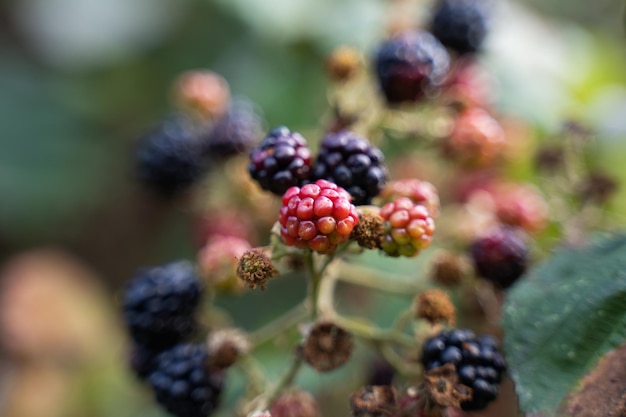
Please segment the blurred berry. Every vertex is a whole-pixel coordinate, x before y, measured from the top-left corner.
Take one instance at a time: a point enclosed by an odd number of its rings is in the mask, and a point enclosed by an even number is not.
[[[150,375],[148,381],[154,390],[157,402],[176,417],[207,417],[217,408],[223,385],[223,377],[221,372],[210,370],[207,366],[209,358],[206,348],[201,345],[185,344],[179,344],[157,356],[155,369]]]
[[[456,120],[453,130],[443,143],[444,154],[455,162],[467,167],[482,167],[494,163],[503,155],[506,145],[506,139],[504,131],[498,122],[484,110],[479,108],[471,108],[462,112]]]
[[[136,151],[136,157],[138,176],[139,180],[160,194],[166,197],[172,197],[187,189],[200,178],[207,166],[207,162],[202,153],[201,143],[190,124],[183,118],[178,116],[164,121],[160,125],[143,136],[138,143]]]
[[[458,286],[469,273],[471,266],[465,258],[461,256],[448,251],[440,250],[433,257],[432,265],[430,274],[432,279],[435,283],[447,286]]]
[[[248,250],[252,248],[249,242],[243,239],[237,237],[220,235],[222,236],[216,236],[209,240],[199,252],[197,258],[197,262],[201,278],[209,284],[219,291],[232,292],[242,291],[245,287],[244,283],[238,278],[236,271],[239,258]]]
[[[460,54],[474,53],[480,49],[487,34],[487,26],[485,5],[484,0],[440,0],[433,14],[431,26],[431,30],[434,36],[437,37],[442,44]]]
[[[248,169],[251,176],[263,189],[280,196],[290,187],[303,185],[309,177],[311,169],[311,152],[307,146],[307,142],[299,133],[290,131],[287,127],[282,126],[271,130],[259,146],[252,151]]]
[[[396,373],[395,368],[386,361],[381,359],[377,359],[371,363],[368,367],[368,371],[366,379],[366,385],[392,385],[393,380]]]
[[[496,187],[493,193],[496,215],[501,222],[507,225],[519,227],[528,232],[537,232],[542,230],[546,226],[548,219],[548,206],[544,198],[534,186],[523,184],[503,184]]]
[[[379,194],[388,177],[387,170],[383,164],[384,156],[380,149],[372,145],[365,139],[348,130],[334,133],[329,133],[323,138],[313,172],[313,178],[331,181],[349,192],[355,205],[369,204],[372,198]]]
[[[247,211],[243,210],[239,207],[232,205],[227,205],[222,203],[221,205],[204,211],[197,216],[192,223],[194,241],[199,248],[203,247],[209,240],[218,236],[231,236],[246,240],[252,244],[256,243],[258,239],[258,235],[253,222],[254,220]]]
[[[482,277],[491,282],[497,287],[504,289],[508,288],[518,280],[526,270],[528,261],[528,247],[522,235],[520,230],[508,227],[499,227],[488,232],[474,241],[470,248],[470,253],[477,273]]]
[[[228,83],[223,77],[209,70],[192,70],[180,74],[173,84],[173,100],[182,110],[193,116],[212,119],[220,116],[224,114],[229,104],[230,94]]]
[[[413,31],[398,35],[384,42],[377,51],[374,60],[375,69],[380,87],[388,103],[392,104],[404,102],[414,102],[430,94],[433,89],[441,85],[448,71],[449,65],[449,55],[443,46],[430,32],[420,31]]]
[[[196,327],[194,312],[200,300],[201,288],[194,267],[189,262],[179,261],[160,266],[139,270],[131,282],[125,294],[123,304],[124,316],[131,335],[137,344],[156,351],[179,343],[192,334]]]
[[[380,417],[387,416],[396,410],[398,404],[397,393],[394,387],[386,385],[375,386],[369,385],[362,387],[350,396],[350,406],[352,413],[352,417]]]
[[[358,70],[360,70],[362,66],[362,60],[359,52],[354,48],[347,46],[340,46],[331,52],[331,53],[326,60],[326,71],[330,79],[335,81],[344,82],[352,78]]]
[[[262,138],[263,132],[262,118],[252,102],[240,99],[233,102],[226,113],[218,119],[203,139],[206,147],[205,149],[211,157],[224,158],[239,154],[246,154],[250,152],[252,148],[258,144]]]
[[[456,320],[455,314],[456,312],[455,308],[447,293],[444,291],[436,289],[431,289],[423,292],[416,296],[414,302],[416,306],[416,317],[424,319],[434,325],[441,322],[448,325],[454,325]]]
[[[225,369],[231,366],[243,355],[247,354],[250,350],[251,346],[246,333],[240,329],[232,328],[227,328],[214,331],[210,333],[207,339],[207,347],[210,358],[209,363],[210,367],[216,369]]]
[[[313,184],[306,184],[302,188],[292,187],[283,195],[279,221],[281,228],[281,236],[284,243],[289,246],[295,246],[310,249],[319,253],[329,253],[335,250],[337,245],[348,240],[359,219],[355,206],[350,202],[351,198],[347,191],[333,183],[325,180],[318,180]]]
[[[430,246],[435,227],[435,223],[425,206],[413,203],[409,198],[404,197],[400,197],[393,202],[385,204],[381,209],[380,215],[385,220],[383,241],[381,245],[382,250],[387,254],[394,257],[401,256],[411,257],[417,255],[421,250]]]
[[[320,417],[320,411],[317,402],[313,396],[307,392],[299,390],[294,390],[292,389],[280,395],[271,406],[269,411],[270,411],[272,417]]]
[[[492,104],[494,93],[494,83],[486,72],[482,70],[478,64],[473,60],[469,59],[461,59],[456,62],[447,81],[442,89],[442,96],[443,102],[462,110],[474,107],[487,108]]]

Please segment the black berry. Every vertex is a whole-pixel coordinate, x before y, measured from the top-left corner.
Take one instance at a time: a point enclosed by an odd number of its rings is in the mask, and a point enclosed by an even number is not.
[[[130,367],[137,377],[142,380],[148,377],[150,373],[154,370],[156,357],[160,353],[144,346],[135,344],[132,347],[129,360]]]
[[[204,140],[206,141],[206,150],[212,157],[228,157],[239,154],[246,154],[259,142],[262,137],[262,119],[253,103],[241,99],[233,102],[225,115],[218,119]]]
[[[441,0],[434,12],[431,25],[431,30],[434,36],[437,37],[442,44],[461,54],[472,53],[479,50],[487,34],[486,10],[485,9],[484,0]]]
[[[202,345],[186,344],[181,344],[163,352],[157,357],[155,370],[150,374],[148,381],[154,391],[158,403],[175,416],[180,417],[207,417],[217,408],[223,384],[223,377],[222,372],[211,370],[207,367],[208,355],[206,348]]]
[[[415,31],[402,34],[388,40],[381,45],[375,56],[375,69],[381,90],[389,103],[413,102],[422,98],[443,82],[449,68],[449,57],[445,48],[431,33],[424,31]]]
[[[355,205],[369,204],[373,197],[377,196],[383,188],[388,176],[387,171],[383,163],[384,155],[378,148],[373,146],[365,139],[349,131],[327,133],[322,142],[315,165],[313,176],[316,179],[324,179],[335,183],[349,192]]]
[[[472,399],[461,403],[461,408],[466,411],[474,411],[483,409],[493,400],[497,397],[500,382],[506,366],[503,358],[496,346],[494,338],[484,336],[476,337],[472,330],[460,329],[449,331],[443,331],[424,343],[422,354],[422,363],[427,371],[450,363],[454,364],[460,383],[473,389]]]
[[[182,261],[146,269],[140,270],[133,279],[125,295],[123,308],[125,320],[130,331],[131,336],[137,344],[154,351],[158,351],[179,343],[192,334],[196,327],[196,322],[194,318],[194,311],[199,303],[201,290],[200,285],[193,266],[187,262]]]
[[[252,150],[248,169],[252,178],[257,181],[262,188],[280,196],[290,187],[303,185],[309,178],[311,170],[311,152],[307,146],[307,142],[299,133],[290,131],[287,127],[281,126],[270,131],[266,137],[258,147]]]
[[[500,288],[506,289],[516,282],[525,271],[527,267],[528,259],[528,247],[523,237],[517,229],[506,227],[500,227],[479,238],[471,245],[470,252],[475,268],[478,274]]]
[[[172,197],[189,188],[202,174],[207,167],[207,161],[202,154],[201,143],[190,124],[182,117],[175,117],[164,121],[142,137],[137,146],[136,152],[137,174],[140,181],[165,197]]]

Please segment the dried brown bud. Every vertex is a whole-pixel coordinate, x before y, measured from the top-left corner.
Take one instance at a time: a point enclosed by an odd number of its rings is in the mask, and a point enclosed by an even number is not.
[[[270,408],[271,417],[320,417],[320,412],[317,402],[313,396],[307,392],[299,390],[292,390],[284,393],[277,398]]]
[[[611,196],[615,193],[618,187],[618,183],[614,178],[602,173],[593,173],[579,186],[579,195],[582,200],[601,204],[606,203]]]
[[[190,113],[201,118],[208,118],[210,119],[218,117],[225,113],[230,100],[230,91],[227,81],[219,75],[213,72],[206,70],[193,70],[182,73],[175,81],[173,87],[173,99],[178,106]]]
[[[455,308],[447,293],[441,290],[435,289],[425,291],[417,296],[415,299],[416,309],[416,316],[424,319],[433,324],[442,321],[451,326],[455,324]]]
[[[442,407],[448,407],[461,408],[461,402],[472,400],[472,388],[459,384],[455,366],[449,363],[441,367],[432,369],[426,373],[424,378],[427,392],[429,397],[433,402]]]
[[[359,207],[357,210],[359,213],[359,222],[354,228],[351,235],[351,239],[355,240],[360,246],[369,249],[375,249],[379,248],[384,235],[384,219],[373,209],[368,209],[366,210]]]
[[[364,386],[352,394],[350,398],[350,405],[353,417],[365,417],[384,416],[392,414],[397,409],[397,394],[395,388],[391,386]]]
[[[250,349],[250,344],[245,333],[238,329],[230,328],[232,329],[225,329],[217,330],[209,334],[207,341],[207,345],[209,354],[209,367],[216,369],[226,369],[235,363],[242,355],[247,353]]]
[[[459,255],[446,251],[440,251],[434,255],[431,272],[431,277],[434,282],[448,286],[455,286],[460,284],[464,277],[468,275],[471,270],[471,266],[467,259]]]
[[[335,49],[328,57],[326,61],[326,69],[330,78],[336,81],[345,81],[353,77],[356,72],[361,68],[362,64],[361,58],[359,52],[354,48],[347,46],[342,46]]]
[[[303,345],[303,355],[308,364],[315,368],[319,372],[324,372],[331,371],[345,364],[350,358],[353,348],[353,339],[352,335],[340,327],[329,321],[322,321],[315,324],[310,330]]]
[[[265,289],[265,285],[269,279],[277,275],[278,273],[271,260],[261,249],[252,249],[245,252],[239,260],[237,268],[237,276],[245,282],[250,288],[254,289],[259,285],[263,291]]]
[[[534,162],[537,169],[544,172],[549,173],[553,173],[558,170],[562,168],[564,163],[564,150],[559,146],[554,146],[550,147],[546,147],[541,149],[536,153]]]

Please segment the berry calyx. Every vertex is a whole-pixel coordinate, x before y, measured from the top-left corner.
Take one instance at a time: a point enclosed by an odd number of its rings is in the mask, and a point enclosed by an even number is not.
[[[261,144],[251,152],[248,170],[252,178],[264,189],[280,196],[290,187],[303,185],[309,177],[311,170],[311,152],[307,146],[307,142],[299,133],[290,131],[287,127],[282,126],[271,130]]]
[[[375,56],[374,64],[380,87],[388,103],[393,104],[405,102],[414,102],[421,99],[442,84],[449,68],[449,57],[445,48],[431,33],[424,31],[413,31],[398,35],[388,40],[381,45]]]
[[[382,250],[387,254],[394,257],[401,256],[411,257],[417,255],[419,251],[430,246],[435,228],[435,223],[428,210],[425,206],[413,203],[408,197],[400,197],[393,202],[385,204],[381,209],[380,214],[384,221],[384,230],[385,234],[381,246]]]
[[[383,164],[384,156],[380,149],[372,145],[365,139],[352,132],[344,131],[329,133],[323,138],[314,169],[313,177],[317,179],[323,179],[333,182],[350,193],[355,205],[369,204],[373,197],[377,196],[383,188],[388,176],[386,168]]]
[[[471,246],[470,252],[476,271],[480,276],[494,284],[498,288],[505,289],[514,284],[523,274],[527,268],[528,258],[528,247],[522,234],[519,229],[507,227],[499,227],[490,231],[486,234],[476,239]]]
[[[334,251],[337,245],[348,240],[354,228],[358,223],[359,217],[347,191],[333,183],[325,180],[318,180],[314,183],[288,189],[283,196],[279,219],[281,238],[286,245],[307,248],[319,253],[325,254]]]

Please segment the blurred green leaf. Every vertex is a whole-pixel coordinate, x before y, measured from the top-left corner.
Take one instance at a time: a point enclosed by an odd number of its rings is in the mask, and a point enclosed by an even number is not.
[[[505,331],[504,347],[511,375],[515,382],[522,409],[528,412],[543,411],[553,412],[559,405],[563,398],[592,367],[603,354],[622,343],[626,338],[626,236],[622,235],[605,236],[588,247],[560,249],[551,259],[535,268],[510,292],[505,305],[503,323]]]

